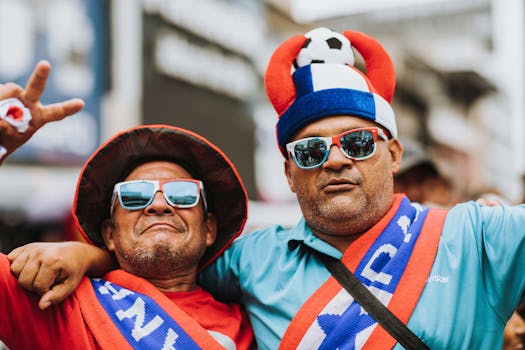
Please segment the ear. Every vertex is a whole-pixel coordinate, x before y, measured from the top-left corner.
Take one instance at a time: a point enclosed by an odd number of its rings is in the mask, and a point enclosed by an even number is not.
[[[205,222],[206,228],[206,246],[209,247],[215,242],[217,233],[217,222],[215,214],[211,213],[207,213],[207,218]]]
[[[391,139],[387,142],[389,142],[389,149],[391,156],[392,161],[391,166],[393,174],[395,174],[399,172],[401,165],[402,158],[403,148],[401,144],[398,139]]]
[[[290,168],[292,165],[293,160],[289,159],[286,159],[284,162],[284,169],[285,173],[289,186],[290,190],[295,193],[295,191],[294,187]]]
[[[115,230],[115,227],[113,223],[110,219],[105,219],[102,224],[101,231],[102,237],[108,250],[113,252],[115,247],[114,239],[113,238],[113,234]]]

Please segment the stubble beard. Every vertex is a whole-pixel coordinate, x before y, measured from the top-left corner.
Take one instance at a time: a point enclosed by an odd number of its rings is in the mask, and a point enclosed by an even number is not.
[[[390,194],[388,185],[386,184],[377,190],[385,196],[370,196],[363,192],[357,202],[349,198],[340,198],[326,199],[320,202],[318,198],[302,198],[298,193],[297,197],[306,221],[310,227],[315,231],[329,235],[353,235],[361,233],[372,227],[386,212],[385,208],[389,208],[387,195]]]
[[[200,258],[204,253],[206,248],[203,244],[200,249],[190,249],[187,247],[173,247],[169,245],[159,243],[151,247],[136,246],[131,254],[127,253],[121,256],[125,260],[127,265],[133,268],[133,273],[144,278],[164,278],[175,271],[184,270],[186,267],[191,268],[198,265]]]

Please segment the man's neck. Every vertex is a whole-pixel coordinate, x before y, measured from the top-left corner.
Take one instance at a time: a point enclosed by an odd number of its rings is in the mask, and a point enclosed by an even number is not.
[[[144,279],[148,281],[158,289],[164,292],[181,292],[190,291],[200,288],[197,284],[197,267],[193,268],[186,268],[174,271],[172,270],[164,269],[160,266],[154,268],[135,270],[130,267],[126,268],[121,266],[121,269],[129,273]],[[157,271],[154,273],[150,272],[152,271]]]
[[[146,280],[160,290],[165,292],[188,291],[194,290],[198,288],[197,283],[197,278],[198,268],[197,264],[189,263],[176,265],[174,261],[167,259],[152,262],[147,259],[139,260],[125,259],[117,257],[121,269],[129,273]]]
[[[381,220],[388,212],[392,208],[393,200],[391,202],[384,206],[383,210],[377,210],[374,212],[369,212],[367,217],[361,216],[344,220],[325,220],[322,224],[315,227],[307,223],[314,234],[321,239],[334,247],[344,254],[344,253],[351,244],[360,237],[365,234]],[[318,221],[317,220],[318,225],[322,222]]]
[[[147,280],[161,291],[164,292],[186,292],[198,289],[199,287],[196,282],[196,277],[184,276],[178,276],[173,278],[165,278],[161,279],[147,278]]]
[[[363,231],[355,234],[339,235],[321,233],[313,229],[312,230],[313,233],[322,240],[331,245],[337,249],[343,254],[349,246],[357,239],[367,231]]]

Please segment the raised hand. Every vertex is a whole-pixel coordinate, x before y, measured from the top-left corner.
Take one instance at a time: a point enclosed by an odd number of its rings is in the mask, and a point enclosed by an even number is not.
[[[29,79],[25,89],[13,83],[0,84],[0,101],[10,98],[18,98],[31,114],[32,118],[26,131],[20,132],[13,125],[9,124],[6,120],[0,119],[0,145],[6,153],[4,156],[0,156],[0,164],[14,151],[30,139],[32,135],[44,125],[50,122],[61,120],[68,116],[76,113],[84,107],[84,102],[80,99],[76,98],[61,102],[44,106],[40,103],[40,98],[45,88],[47,80],[51,70],[50,64],[46,61],[39,61]]]

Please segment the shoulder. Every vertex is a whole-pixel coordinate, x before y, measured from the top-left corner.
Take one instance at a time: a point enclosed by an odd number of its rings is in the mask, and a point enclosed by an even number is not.
[[[16,279],[10,270],[10,262],[5,254],[0,254],[0,284],[5,287],[9,285],[14,286],[18,286],[18,283]]]
[[[226,250],[224,257],[229,263],[237,266],[239,270],[247,271],[245,267],[250,266],[252,268],[262,268],[263,262],[269,263],[273,264],[280,257],[288,252],[288,242],[293,238],[295,227],[288,229],[279,225],[274,225],[243,234],[233,242],[232,246]]]
[[[514,206],[504,205],[489,206],[480,204],[472,201],[458,204],[449,210],[447,217],[447,220],[476,223],[497,225],[525,223],[525,205],[518,205]]]
[[[26,312],[32,312],[32,310],[38,310],[38,303],[39,297],[35,294],[29,292],[22,288],[17,279],[10,271],[10,263],[6,255],[0,253],[0,304],[6,310],[10,309],[17,310],[23,313]],[[18,301],[15,303],[11,302],[14,300]]]
[[[6,255],[2,254],[0,254],[0,283],[3,287],[4,286],[8,283],[9,280],[13,280],[14,278],[10,272],[10,263]]]
[[[516,240],[522,240],[525,235],[525,205],[513,206],[504,205],[492,206],[482,205],[471,201],[459,204],[450,209],[447,215],[443,232],[444,237],[448,235],[452,238],[462,235],[464,240],[468,237],[475,237],[477,241],[482,238],[488,242],[503,244],[502,239],[511,242],[516,242]]]
[[[7,268],[9,268],[9,260],[8,260],[6,255],[1,253],[0,254],[0,269],[5,269],[7,265]]]

